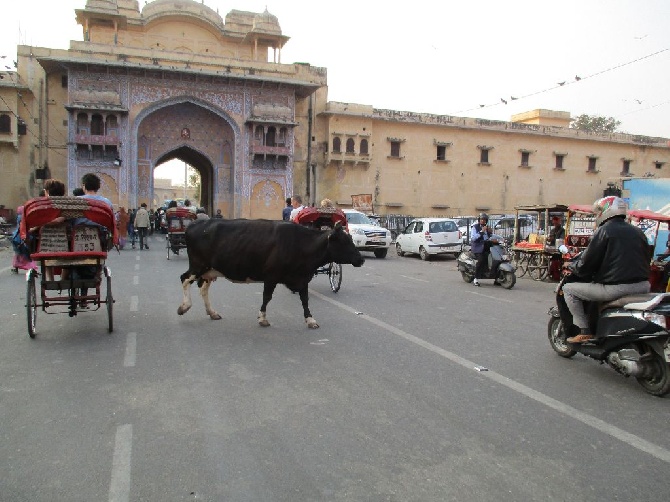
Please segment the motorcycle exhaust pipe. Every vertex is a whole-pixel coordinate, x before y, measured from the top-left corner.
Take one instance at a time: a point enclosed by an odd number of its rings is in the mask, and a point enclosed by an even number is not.
[[[624,349],[620,351],[608,354],[607,359],[608,364],[617,371],[626,376],[641,377],[645,375],[645,365],[639,361],[640,357],[638,352],[632,349]]]

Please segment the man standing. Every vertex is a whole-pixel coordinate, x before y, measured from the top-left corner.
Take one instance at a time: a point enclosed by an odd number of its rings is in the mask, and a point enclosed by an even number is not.
[[[285,221],[289,221],[293,207],[292,206],[292,201],[290,197],[285,199],[285,203],[286,201],[286,207],[283,209],[282,214],[282,220]]]
[[[490,243],[488,242],[492,234],[492,230],[488,226],[489,216],[485,213],[480,213],[478,222],[471,226],[471,250],[477,259],[477,263],[475,269],[475,277],[473,282],[475,286],[480,286],[479,278],[481,279],[486,268],[487,264]]]
[[[135,227],[137,228],[139,235],[140,251],[144,249],[149,249],[148,245],[146,245],[145,240],[147,237],[147,233],[150,222],[149,216],[146,203],[142,203],[135,216]]]
[[[304,207],[302,203],[302,197],[299,195],[294,195],[291,199],[291,203],[293,208],[290,214],[290,221],[295,221],[296,218],[298,214]]]

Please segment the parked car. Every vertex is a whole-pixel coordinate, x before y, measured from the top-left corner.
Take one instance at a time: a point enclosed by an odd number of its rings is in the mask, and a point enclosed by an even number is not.
[[[356,247],[360,251],[372,251],[377,258],[385,258],[392,241],[391,232],[385,228],[381,227],[379,223],[373,220],[363,213],[359,211],[350,209],[344,209],[350,234]]]
[[[515,224],[515,216],[505,216],[493,222],[493,231],[494,233],[503,237],[513,243],[513,236]],[[518,219],[519,231],[519,240],[526,240],[530,234],[536,231],[537,226],[534,219],[530,216],[526,215],[519,215]]]
[[[463,249],[462,234],[454,220],[443,218],[421,218],[411,221],[401,234],[396,238],[396,252],[400,256],[407,254],[419,254],[422,260],[430,260],[432,256],[450,254],[457,257]]]

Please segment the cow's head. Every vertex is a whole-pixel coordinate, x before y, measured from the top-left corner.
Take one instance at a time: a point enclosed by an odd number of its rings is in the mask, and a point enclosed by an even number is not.
[[[337,222],[328,237],[328,251],[331,261],[342,264],[351,264],[355,267],[361,267],[365,260],[356,248],[350,235],[344,229],[341,222]]]

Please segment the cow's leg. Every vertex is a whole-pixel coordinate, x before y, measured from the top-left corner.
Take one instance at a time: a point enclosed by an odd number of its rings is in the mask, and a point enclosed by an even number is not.
[[[278,283],[269,283],[265,282],[263,290],[263,302],[259,312],[258,318],[258,322],[260,326],[266,327],[270,326],[270,324],[266,317],[266,311],[268,303],[271,301],[274,291]]]
[[[196,275],[191,275],[187,272],[181,276],[182,285],[183,293],[183,299],[181,304],[178,309],[178,314],[183,315],[191,308],[192,304],[190,292],[190,286],[196,279]]]
[[[218,320],[222,319],[222,316],[212,309],[209,298],[208,292],[212,281],[206,280],[200,285],[200,294],[203,300],[207,314],[209,315],[212,320]]]
[[[319,326],[315,319],[312,316],[308,304],[309,300],[308,295],[308,289],[309,288],[305,287],[299,291],[299,296],[302,303],[304,313],[305,321],[310,329],[315,329],[319,328]]]

